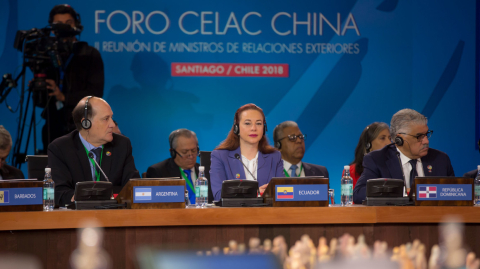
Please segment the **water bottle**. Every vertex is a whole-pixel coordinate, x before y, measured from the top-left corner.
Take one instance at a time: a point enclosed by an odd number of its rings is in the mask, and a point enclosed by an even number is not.
[[[205,166],[200,166],[199,169],[199,175],[196,181],[195,187],[196,199],[196,207],[199,208],[199,207],[203,208],[206,206],[208,198],[208,181],[205,176],[204,167]]]
[[[45,168],[45,175],[43,183],[43,205],[44,211],[53,211],[55,203],[54,194],[55,196],[55,184],[53,180],[52,179],[51,172],[51,168]]]
[[[474,181],[474,196],[475,194],[474,200],[474,204],[476,205],[480,205],[480,165],[478,165],[477,168],[478,170],[477,175]]]
[[[187,189],[185,189],[185,207],[189,207],[191,205],[190,203],[189,194]]]
[[[350,166],[346,165],[348,166],[344,166],[344,171],[345,171],[344,175],[341,180],[341,205],[344,206],[352,205],[353,201],[353,181],[351,177],[350,176]]]

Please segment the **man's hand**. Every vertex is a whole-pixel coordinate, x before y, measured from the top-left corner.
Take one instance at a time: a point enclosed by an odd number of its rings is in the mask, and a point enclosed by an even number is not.
[[[59,88],[56,84],[54,80],[50,79],[46,79],[47,87],[47,89],[52,90],[54,91],[50,93],[49,92],[49,96],[55,96],[57,100],[63,102],[65,101],[65,97],[63,93],[61,92]]]

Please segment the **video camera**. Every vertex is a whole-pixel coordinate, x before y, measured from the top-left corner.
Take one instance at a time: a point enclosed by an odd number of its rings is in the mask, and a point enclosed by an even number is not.
[[[59,23],[54,23],[42,29],[34,28],[30,30],[19,30],[16,34],[14,43],[14,47],[19,51],[24,53],[24,64],[30,68],[34,75],[30,89],[33,93],[33,98],[37,106],[43,106],[46,104],[47,90],[46,86],[47,70],[52,67],[57,68],[63,68],[63,60],[73,52],[74,41],[73,37],[80,34],[81,30],[67,24]]]

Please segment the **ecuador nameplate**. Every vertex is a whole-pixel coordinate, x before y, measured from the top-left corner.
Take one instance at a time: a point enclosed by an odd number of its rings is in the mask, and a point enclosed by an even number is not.
[[[416,184],[416,200],[421,201],[472,201],[472,184]]]
[[[42,195],[43,191],[43,187],[34,187],[30,188],[0,188],[0,206],[28,205],[39,205],[43,204],[43,197]]]
[[[328,184],[302,184],[300,185],[276,185],[275,192],[275,201],[279,202],[282,201],[328,201]]]
[[[133,192],[134,196],[133,203],[164,203],[181,202],[185,202],[185,190],[184,186],[137,186],[133,187]]]

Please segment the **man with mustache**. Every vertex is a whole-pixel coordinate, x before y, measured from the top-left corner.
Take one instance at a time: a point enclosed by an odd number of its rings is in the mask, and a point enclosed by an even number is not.
[[[291,177],[320,176],[329,177],[328,170],[324,166],[306,163],[302,162],[305,151],[305,143],[306,135],[302,134],[297,124],[292,121],[285,121],[276,126],[273,133],[275,146],[281,153],[284,165],[284,176]]]
[[[415,177],[432,176],[455,176],[453,168],[448,155],[441,151],[429,148],[429,139],[434,131],[429,130],[427,124],[427,118],[423,115],[412,109],[403,109],[394,114],[391,120],[390,127],[390,133],[395,142],[386,146],[382,149],[368,153],[364,158],[363,164],[364,170],[354,189],[353,198],[355,204],[361,204],[366,197],[366,184],[368,179],[385,178],[403,179],[404,174],[406,188],[409,189]]]

